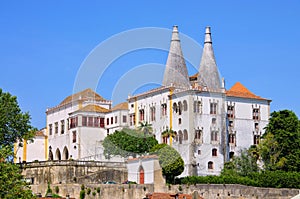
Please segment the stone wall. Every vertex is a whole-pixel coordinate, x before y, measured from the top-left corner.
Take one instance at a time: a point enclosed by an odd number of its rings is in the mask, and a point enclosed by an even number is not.
[[[24,169],[22,174],[35,185],[41,185],[49,183],[54,184],[60,184],[77,183],[81,184],[88,183],[101,183],[105,181],[115,181],[120,183],[127,180],[127,171],[125,163],[115,162],[107,162],[85,161],[47,161],[43,162],[35,162],[24,164],[22,165]]]
[[[183,191],[181,192],[190,194],[196,191],[200,194],[199,195],[206,199],[214,198],[219,199],[238,199],[236,198],[243,199],[241,198],[250,199],[289,199],[299,194],[299,189],[295,189],[279,188],[281,189],[273,188],[266,188],[246,186],[242,185],[226,184],[222,185],[218,184],[199,184],[197,185],[173,185],[170,187],[165,187],[165,192],[174,193],[178,193],[181,189]]]

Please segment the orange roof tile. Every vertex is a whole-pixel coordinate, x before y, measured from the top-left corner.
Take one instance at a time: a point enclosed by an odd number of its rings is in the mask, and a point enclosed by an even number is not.
[[[35,136],[44,136],[45,137],[46,136],[43,131],[45,129],[42,129],[40,130],[36,132],[35,131]]]
[[[124,102],[119,104],[118,104],[111,109],[111,111],[120,110],[128,110],[128,102]]]
[[[198,77],[199,72],[198,74],[198,72],[194,74],[195,75],[189,76],[189,78],[190,80],[195,79],[199,78]]]
[[[109,112],[109,110],[103,107],[96,105],[88,105],[74,112],[94,112],[101,113],[105,113]]]
[[[226,95],[230,97],[233,97],[248,98],[252,99],[267,100],[261,97],[256,95],[250,91],[243,85],[239,82],[238,82],[232,86],[227,92],[226,90]]]
[[[95,92],[91,89],[90,88],[85,90],[84,90],[80,92],[76,93],[65,98],[60,104],[60,105],[67,104],[73,101],[82,100],[87,100],[104,101],[108,101],[101,96]]]

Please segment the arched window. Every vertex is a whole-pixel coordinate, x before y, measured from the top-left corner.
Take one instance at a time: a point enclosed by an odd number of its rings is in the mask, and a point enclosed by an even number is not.
[[[176,114],[178,111],[178,107],[176,103],[174,101],[173,106],[173,110]]]
[[[182,113],[182,109],[183,107],[181,102],[178,102],[178,112],[180,116]]]
[[[184,140],[188,140],[188,133],[186,129],[184,129],[183,134],[183,138]]]
[[[183,110],[186,111],[187,111],[188,107],[187,102],[185,99],[183,102]]]
[[[208,163],[208,169],[211,170],[213,169],[213,163],[214,162],[210,161]]]
[[[57,160],[61,160],[61,154],[59,149],[57,148],[56,150],[56,154],[55,159]]]
[[[49,155],[48,160],[53,160],[53,155],[52,148],[53,147],[49,146]]]
[[[179,144],[182,144],[183,134],[181,130],[180,129],[178,133],[179,135]]]
[[[69,153],[67,147],[64,147],[63,154],[63,160],[68,160],[69,158]]]
[[[174,133],[175,141],[178,142],[178,135],[176,131],[172,132]]]
[[[212,156],[217,156],[217,149],[212,149]]]

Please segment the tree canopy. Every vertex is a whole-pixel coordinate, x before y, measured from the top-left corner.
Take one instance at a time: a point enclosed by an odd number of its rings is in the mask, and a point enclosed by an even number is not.
[[[166,180],[168,183],[172,183],[174,182],[174,178],[182,173],[184,169],[184,162],[182,158],[178,152],[172,147],[166,144],[158,144],[151,149],[151,152],[158,155],[159,157],[159,162],[162,168],[163,175],[166,176]]]
[[[104,154],[107,156],[115,155],[119,155],[123,157],[134,156],[134,158],[137,154],[141,154],[149,152],[151,148],[157,144],[158,142],[153,136],[145,134],[143,132],[131,129],[124,129],[120,131],[115,131],[114,133],[109,135],[105,138],[103,142],[104,150]]]
[[[9,93],[4,93],[1,88],[0,91],[0,146],[13,146],[14,143],[18,141],[22,142],[23,139],[31,139],[34,135],[33,130],[34,132],[34,130],[30,123],[30,117],[29,113],[22,113],[17,101],[17,98]]]
[[[266,170],[272,170],[295,171],[300,171],[300,125],[299,120],[295,113],[291,111],[287,110],[283,110],[271,113],[269,123],[266,128],[266,131],[261,142],[258,147],[259,152],[264,164]]]

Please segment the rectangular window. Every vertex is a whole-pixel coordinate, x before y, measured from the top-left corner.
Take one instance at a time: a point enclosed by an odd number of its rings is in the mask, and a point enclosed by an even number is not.
[[[126,123],[127,121],[127,116],[125,115],[123,115],[123,123]]]
[[[109,125],[109,118],[105,119],[107,120],[106,123],[106,125]]]
[[[100,127],[103,128],[104,128],[105,124],[105,118],[100,118]]]
[[[210,103],[210,114],[217,114],[217,103]]]
[[[71,117],[70,128],[74,128],[78,126],[78,118],[77,117],[73,117],[72,119]]]
[[[94,127],[99,127],[100,119],[99,117],[94,117]]]
[[[58,122],[55,122],[55,134],[58,134]]]
[[[144,109],[141,109],[139,112],[140,116],[139,114],[140,118],[139,116],[139,121],[144,121]]]
[[[166,116],[167,114],[167,104],[165,103],[161,105],[161,114],[162,116]]]
[[[201,113],[202,111],[202,105],[201,101],[194,101],[194,113]]]
[[[156,115],[155,107],[151,107],[150,110],[150,119],[151,121],[155,121],[155,113]]]
[[[259,144],[260,136],[258,135],[254,135],[254,145],[258,145]]]
[[[82,126],[87,126],[87,118],[88,117],[84,116],[82,118]]]
[[[260,113],[259,108],[253,108],[253,120],[259,120]]]
[[[218,141],[218,132],[216,131],[212,131],[211,134],[211,141]]]
[[[130,123],[131,127],[133,124],[134,126],[136,122],[135,119],[135,114],[131,114],[130,117]]]
[[[234,106],[230,105],[228,105],[227,108],[227,115],[228,119],[233,119],[234,117]]]
[[[89,127],[93,127],[93,122],[94,118],[92,117],[88,117],[88,125]]]
[[[113,117],[111,117],[111,124],[113,124]]]
[[[52,124],[49,124],[49,135],[52,135]]]
[[[115,123],[117,123],[117,116],[115,116]]]
[[[65,121],[63,120],[61,120],[61,134],[64,134],[65,128]]]
[[[231,144],[235,144],[235,134],[229,134],[229,143]]]
[[[76,131],[73,131],[72,134],[72,142],[75,143],[76,143],[76,137],[77,139]]]

